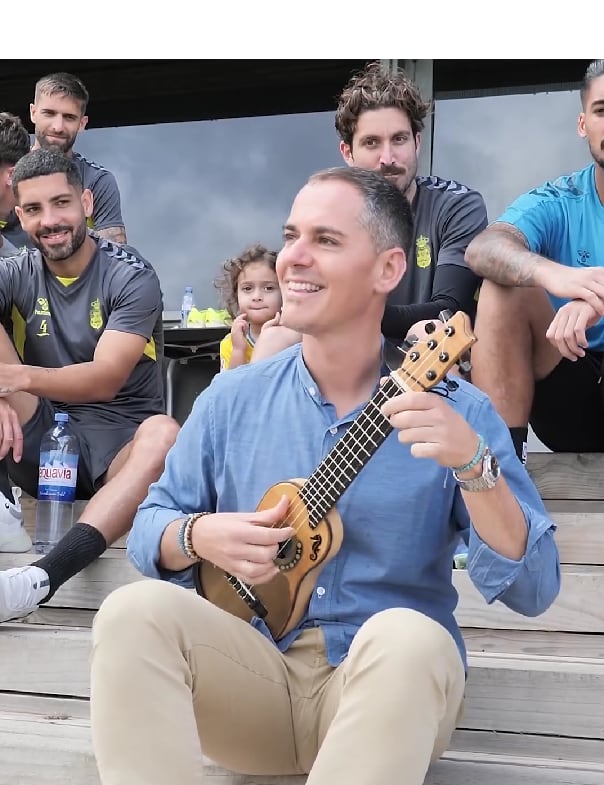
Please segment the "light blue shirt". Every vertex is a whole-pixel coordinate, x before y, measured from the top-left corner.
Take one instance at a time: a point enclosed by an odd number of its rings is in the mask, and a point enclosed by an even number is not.
[[[497,220],[513,225],[523,233],[531,251],[566,266],[578,268],[604,266],[604,207],[599,198],[595,184],[595,166],[593,163],[584,169],[542,185],[517,198]],[[604,319],[602,319],[586,331],[590,349],[604,351]],[[554,308],[558,309],[569,300],[550,295]]]
[[[319,573],[307,611],[299,627],[277,643],[284,652],[303,627],[320,625],[323,629],[329,663],[335,665],[342,661],[358,628],[374,613],[396,606],[417,610],[441,624],[453,635],[465,664],[465,646],[453,614],[458,598],[450,577],[460,530],[469,540],[468,572],[472,580],[488,603],[498,599],[521,614],[538,615],[548,607],[559,592],[559,559],[553,536],[554,527],[529,476],[515,454],[508,430],[484,394],[461,379],[459,389],[451,394],[450,402],[486,440],[500,461],[505,478],[520,502],[529,530],[525,557],[517,562],[497,554],[481,540],[471,524],[463,500],[450,471],[431,460],[412,458],[409,446],[401,444],[392,431],[336,503],[345,530],[341,550]],[[165,471],[138,510],[127,544],[129,558],[143,575],[193,586],[192,569],[171,574],[158,567],[161,537],[170,522],[194,511],[254,511],[268,487],[284,480],[309,477],[363,407],[338,419],[334,406],[324,399],[304,363],[298,344],[271,358],[217,375],[197,399],[166,461]],[[270,638],[267,626],[257,618],[252,623]]]

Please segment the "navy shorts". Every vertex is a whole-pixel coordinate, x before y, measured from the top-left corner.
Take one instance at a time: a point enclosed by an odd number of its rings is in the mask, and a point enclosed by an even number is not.
[[[122,424],[111,425],[105,422],[84,423],[70,417],[69,426],[78,439],[80,453],[78,467],[78,478],[76,492],[76,499],[90,499],[103,484],[105,475],[114,458],[125,445],[131,442],[138,427],[136,423],[126,426]],[[40,399],[34,416],[22,428],[24,441],[23,456],[19,463],[13,462],[11,454],[7,457],[9,473],[13,482],[21,487],[28,494],[35,497],[37,493],[40,444],[43,435],[54,423],[55,412],[63,410],[45,399]]]
[[[555,452],[604,452],[604,383],[601,379],[604,368],[604,352],[588,351],[585,356],[573,362],[564,357],[546,378],[536,383],[530,423],[537,437],[549,448]]]

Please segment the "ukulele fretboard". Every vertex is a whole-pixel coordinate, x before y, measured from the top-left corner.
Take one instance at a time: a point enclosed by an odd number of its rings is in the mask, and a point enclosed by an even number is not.
[[[298,494],[306,506],[310,526],[314,528],[321,521],[390,433],[393,429],[388,420],[380,411],[381,406],[388,400],[400,394],[405,390],[389,377],[368,402],[350,426],[344,435],[334,446],[299,490]]]

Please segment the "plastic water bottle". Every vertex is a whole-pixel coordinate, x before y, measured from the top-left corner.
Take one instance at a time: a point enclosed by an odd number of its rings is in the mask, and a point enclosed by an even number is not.
[[[193,289],[191,286],[187,286],[183,296],[181,308],[181,327],[186,328],[188,325],[189,314],[194,307],[194,300]]]
[[[79,450],[77,438],[69,428],[69,414],[59,411],[55,416],[55,423],[43,436],[40,448],[39,473],[34,549],[38,553],[47,553],[63,536],[73,524],[73,510],[76,490]]]

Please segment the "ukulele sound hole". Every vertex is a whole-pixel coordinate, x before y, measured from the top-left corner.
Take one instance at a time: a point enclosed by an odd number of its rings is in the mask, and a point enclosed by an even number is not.
[[[302,553],[302,543],[296,538],[290,539],[280,543],[279,548],[275,562],[276,566],[282,571],[286,571],[292,569],[297,564],[301,557]]]

